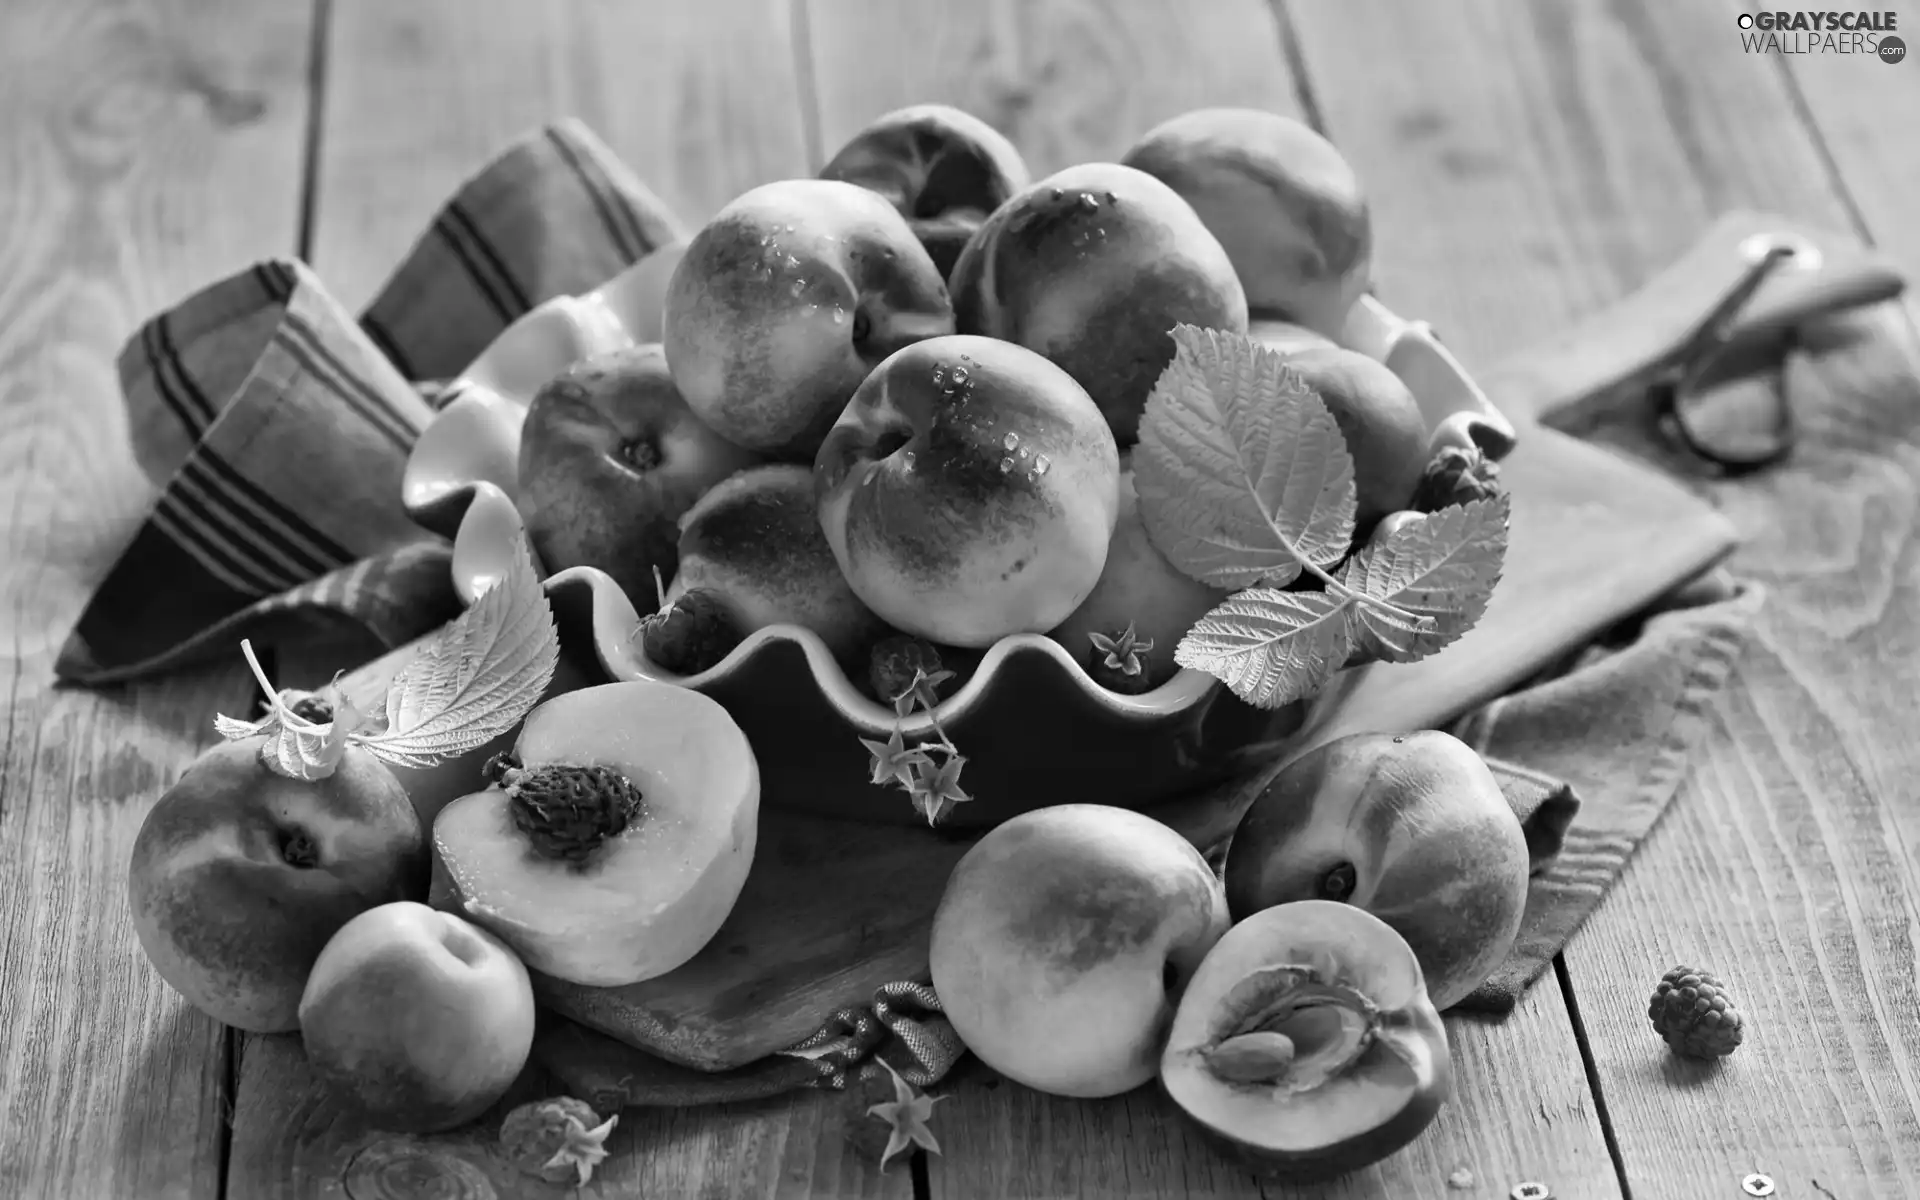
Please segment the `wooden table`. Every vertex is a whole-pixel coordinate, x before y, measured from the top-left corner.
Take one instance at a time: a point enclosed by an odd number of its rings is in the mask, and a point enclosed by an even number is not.
[[[139,955],[124,905],[123,867],[145,810],[253,688],[236,663],[104,694],[54,689],[50,667],[62,637],[138,519],[146,496],[127,449],[111,358],[135,322],[194,287],[267,255],[299,250],[349,305],[361,304],[456,181],[512,136],[555,115],[581,115],[681,214],[697,219],[753,183],[807,173],[867,118],[913,100],[959,103],[1008,131],[1038,172],[1113,154],[1153,122],[1199,104],[1247,104],[1306,116],[1355,162],[1375,201],[1379,291],[1398,311],[1430,317],[1470,365],[1528,345],[1632,288],[1727,207],[1762,207],[1873,239],[1920,280],[1920,65],[1853,56],[1750,57],[1740,49],[1734,0],[998,0],[149,0],[7,0],[0,8],[0,519],[5,738],[0,755],[0,1197],[566,1195],[512,1184],[468,1140],[384,1141],[307,1094],[297,1039],[234,1037],[171,995]],[[1761,630],[1666,818],[1564,957],[1504,1024],[1451,1021],[1459,1095],[1409,1151],[1318,1196],[1503,1197],[1522,1180],[1544,1181],[1557,1199],[1739,1197],[1744,1175],[1766,1172],[1784,1200],[1920,1196],[1920,742],[1910,710],[1920,669],[1920,400],[1911,309],[1856,318],[1851,344],[1796,367],[1789,382],[1810,439],[1794,463],[1758,478],[1702,486],[1750,537],[1734,565],[1771,591]],[[817,1093],[724,1110],[627,1112],[589,1196],[1277,1197],[1209,1152],[1150,1090],[1097,1104],[1046,1099],[969,1065],[943,1084],[934,1126],[946,1151],[879,1171],[847,1141],[862,1118],[849,1098]],[[1737,978],[1752,1035],[1719,1072],[1676,1066],[1646,1028],[1645,999],[1662,969],[1681,960],[1721,964]]]

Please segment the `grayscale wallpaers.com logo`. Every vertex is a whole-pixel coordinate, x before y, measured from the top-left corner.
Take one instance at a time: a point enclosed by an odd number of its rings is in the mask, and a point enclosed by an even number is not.
[[[1744,50],[1749,53],[1798,54],[1854,54],[1874,56],[1887,63],[1899,63],[1907,56],[1904,42],[1897,34],[1897,14],[1891,11],[1768,11],[1737,16]]]

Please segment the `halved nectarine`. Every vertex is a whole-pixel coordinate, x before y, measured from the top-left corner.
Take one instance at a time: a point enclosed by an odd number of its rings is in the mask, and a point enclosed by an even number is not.
[[[718,932],[738,898],[755,854],[760,783],[757,763],[745,735],[716,701],[689,689],[648,681],[624,681],[586,688],[548,700],[528,714],[511,761],[500,764],[494,786],[450,803],[434,822],[434,845],[461,914],[503,939],[533,970],[586,985],[615,986],[657,977],[685,964]]]
[[[1215,944],[1190,981],[1172,1023],[1160,1068],[1161,1085],[1179,1108],[1247,1167],[1269,1178],[1294,1183],[1323,1181],[1365,1167],[1400,1150],[1426,1129],[1450,1093],[1450,1057],[1445,1031],[1427,995],[1418,962],[1404,940],[1383,922],[1357,907],[1311,899],[1265,909],[1234,926]]]

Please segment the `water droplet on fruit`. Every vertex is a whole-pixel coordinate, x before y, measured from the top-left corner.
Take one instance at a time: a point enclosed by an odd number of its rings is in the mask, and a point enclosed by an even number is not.
[[[1118,202],[1117,196],[1111,191],[1105,192],[1105,199],[1108,204],[1117,204]]]
[[[1090,193],[1082,193],[1080,197],[1080,203],[1082,207],[1090,211],[1097,211],[1100,202]],[[1108,197],[1111,199],[1111,192]]]
[[[910,470],[915,466],[916,460],[916,454],[912,451],[906,451],[902,457],[902,464],[905,469]]]
[[[1050,459],[1043,454],[1036,457],[1033,467],[1033,476],[1045,475],[1051,466]]]
[[[1062,188],[1055,187],[1050,190],[1051,199],[1058,201],[1064,198],[1064,192]]]
[[[1015,449],[1019,444],[1020,440],[1018,434],[1010,431],[1004,435],[1002,441],[1004,448],[1010,451]]]
[[[1017,457],[1023,460],[1030,454],[1030,449],[1025,446],[1020,446],[1017,452]]]
[[[1100,240],[1105,240],[1107,237],[1107,232],[1103,226],[1094,230],[1095,237]]]
[[[968,383],[969,373],[965,366],[956,366],[952,369],[951,376],[952,384],[956,387],[963,387]]]
[[[937,364],[932,370],[932,381],[937,386],[943,386],[946,382],[945,367]]]
[[[835,324],[844,324],[848,319],[848,311],[843,307],[836,304],[832,311],[832,319]]]
[[[1085,230],[1079,230],[1071,237],[1071,244],[1077,247],[1086,245],[1089,240],[1089,233]]]
[[[1011,472],[1014,466],[1013,458],[1007,457],[1000,460],[999,469],[1002,474],[1006,474]]]
[[[790,223],[781,226],[781,232],[786,233],[793,233],[795,230],[795,226]]]
[[[792,282],[789,289],[792,296],[797,297],[801,296],[806,290],[806,283],[804,279],[797,279]]]
[[[875,475],[873,471],[869,470],[863,477],[861,483],[861,487],[870,486],[874,483]]]

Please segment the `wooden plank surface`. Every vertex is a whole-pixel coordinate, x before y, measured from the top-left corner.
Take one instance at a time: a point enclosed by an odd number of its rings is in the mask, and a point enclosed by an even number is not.
[[[354,306],[366,301],[458,183],[517,135],[557,117],[579,116],[685,219],[696,223],[734,195],[762,181],[804,173],[806,160],[785,0],[705,0],[697,5],[604,2],[532,6],[513,0],[446,0],[390,5],[371,0],[338,0],[331,7],[318,189],[314,198],[315,268],[337,297]],[[586,1189],[546,1188],[515,1173],[494,1150],[493,1139],[507,1103],[554,1093],[553,1082],[531,1071],[508,1102],[467,1129],[433,1139],[395,1138],[365,1127],[318,1093],[294,1038],[249,1039],[239,1079],[229,1194],[238,1197],[356,1196],[504,1196],[897,1197],[912,1195],[911,1173],[902,1159],[882,1175],[848,1141],[849,1121],[865,1121],[841,1096],[810,1092],[759,1104],[697,1110],[628,1110],[611,1141],[614,1154]]]
[[[1920,222],[1914,218],[1916,197],[1920,197],[1920,148],[1911,137],[1894,132],[1920,118],[1920,14],[1910,9],[1899,14],[1905,23],[1899,34],[1909,47],[1905,59],[1893,65],[1846,55],[1804,55],[1786,59],[1787,85],[1813,124],[1820,147],[1838,173],[1848,208],[1874,243],[1890,254],[1912,279],[1920,279]],[[1920,304],[1909,294],[1909,311],[1920,312]]]
[[[1743,481],[1703,486],[1750,539],[1733,566],[1770,590],[1754,649],[1715,712],[1715,726],[1671,812],[1564,957],[1629,1185],[1636,1196],[1737,1194],[1747,1172],[1769,1173],[1780,1196],[1908,1196],[1920,1187],[1919,1007],[1914,998],[1917,822],[1906,801],[1919,760],[1908,714],[1920,635],[1913,529],[1920,498],[1920,399],[1909,328],[1886,309],[1855,324],[1861,343],[1794,366],[1788,389],[1805,428],[1805,448],[1789,466]],[[1893,160],[1861,187],[1871,204],[1851,203],[1801,116],[1780,59],[1741,53],[1730,3],[1515,6],[1480,0],[1414,6],[1371,0],[1338,9],[1291,5],[1327,124],[1367,179],[1405,177],[1409,192],[1380,198],[1393,244],[1418,261],[1386,298],[1415,293],[1470,356],[1507,350],[1633,286],[1728,206],[1751,205],[1845,231],[1855,209],[1899,210],[1887,181],[1915,177],[1913,150],[1878,149]],[[1719,1070],[1686,1068],[1669,1059],[1646,1023],[1645,1002],[1662,971],[1683,961],[1724,971],[1753,1026],[1747,1046]],[[1861,59],[1795,63],[1794,74],[1879,76],[1897,68]],[[1901,224],[1882,235],[1886,246],[1911,233]]]
[[[959,105],[1001,128],[1019,147],[1036,177],[1076,162],[1117,157],[1137,135],[1163,119],[1202,105],[1248,105],[1298,115],[1294,83],[1274,16],[1261,0],[1221,0],[1201,6],[1139,0],[1110,4],[1079,0],[998,0],[971,6],[920,0],[896,4],[892,21],[880,23],[862,0],[809,0],[809,28],[823,147],[829,154],[866,122],[899,105],[933,100]],[[1456,1197],[1499,1193],[1553,1165],[1564,1196],[1615,1196],[1614,1175],[1594,1113],[1563,999],[1550,979],[1527,998],[1516,1016],[1500,1025],[1450,1020],[1459,1093],[1434,1128],[1408,1151],[1323,1193],[1330,1196]],[[976,1067],[941,1090],[950,1096],[937,1110],[944,1154],[928,1162],[932,1195],[955,1198],[1086,1195],[1152,1197],[1260,1195],[1255,1183],[1199,1140],[1172,1106],[1151,1088],[1098,1104],[1042,1096]],[[1448,1181],[1460,1169],[1479,1181],[1480,1193],[1464,1193]],[[888,48],[908,32],[915,39],[911,51]]]
[[[696,222],[751,185],[809,171],[789,30],[789,0],[702,0],[692,3],[573,0],[563,4],[457,0],[333,0],[326,83],[329,101],[321,136],[314,256],[332,293],[355,310],[367,301],[458,184],[516,137],[560,116],[578,116],[615,150],[643,183],[684,219]]]
[[[0,1195],[12,1197],[203,1197],[217,1194],[225,1151],[228,1034],[167,990],[139,952],[125,906],[125,866],[145,811],[209,739],[213,710],[245,701],[244,669],[186,675],[106,694],[53,690],[53,658],[90,591],[130,536],[150,493],[131,452],[112,362],[124,338],[152,312],[249,259],[294,248],[308,33],[305,0],[217,4],[17,0],[0,7],[0,482],[0,714],[0,1108]]]

